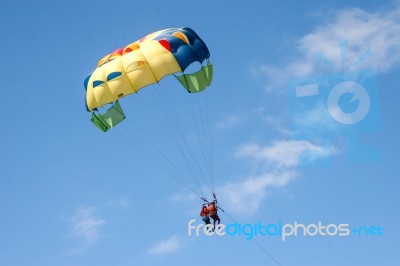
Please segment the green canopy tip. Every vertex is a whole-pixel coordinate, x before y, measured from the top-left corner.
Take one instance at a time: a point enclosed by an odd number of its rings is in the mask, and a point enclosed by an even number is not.
[[[104,114],[92,112],[92,116],[91,120],[94,125],[99,129],[104,132],[106,132],[110,129],[114,127],[121,122],[126,118],[122,109],[121,106],[117,100]]]

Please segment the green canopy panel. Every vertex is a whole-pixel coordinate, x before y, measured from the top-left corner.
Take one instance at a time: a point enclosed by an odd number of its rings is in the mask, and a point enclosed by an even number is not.
[[[189,74],[185,74],[178,76],[174,75],[186,89],[191,93],[201,92],[203,90],[208,86],[210,85],[213,77],[213,66],[210,62],[206,66],[202,66],[202,68],[197,72]]]
[[[104,132],[108,131],[109,129],[114,127],[126,118],[123,111],[118,101],[116,101],[104,114],[92,112],[92,116],[91,120],[94,125],[98,128]]]

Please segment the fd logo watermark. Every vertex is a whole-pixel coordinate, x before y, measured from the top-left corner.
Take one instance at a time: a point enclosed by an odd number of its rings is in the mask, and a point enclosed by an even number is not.
[[[368,135],[377,131],[380,126],[380,116],[378,90],[374,71],[366,69],[358,69],[371,53],[367,51],[350,67],[341,67],[347,71],[333,69],[331,74],[322,75],[290,80],[287,87],[292,124],[293,138],[298,139],[309,139],[334,152],[331,147],[337,147],[344,152],[351,162],[367,163],[379,159],[379,152],[363,139]],[[322,55],[318,56],[325,64],[334,65],[331,61]],[[345,55],[345,46],[342,46],[342,57]],[[342,62],[346,61],[342,58]]]

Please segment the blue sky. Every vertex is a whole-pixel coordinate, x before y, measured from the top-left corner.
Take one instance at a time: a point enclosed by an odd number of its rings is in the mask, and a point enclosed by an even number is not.
[[[399,265],[398,241],[399,201],[398,159],[399,139],[398,113],[400,54],[400,5],[396,1],[265,1],[234,3],[227,1],[145,1],[5,1],[1,1],[0,31],[0,90],[2,102],[0,109],[0,264],[6,266],[35,265],[202,265],[209,262],[236,265]],[[326,224],[349,224],[351,228],[381,226],[384,235],[376,236],[321,237],[299,236],[282,241],[279,237],[256,236],[255,240],[274,257],[275,261],[253,242],[242,236],[188,237],[188,221],[199,218],[200,200],[169,176],[155,156],[144,149],[148,147],[168,157],[176,167],[187,173],[188,166],[174,156],[173,149],[176,138],[154,135],[157,129],[148,113],[136,116],[135,99],[120,101],[130,116],[120,127],[105,134],[97,130],[90,122],[90,114],[85,110],[83,81],[103,56],[156,30],[184,26],[192,27],[208,45],[214,67],[214,84],[206,91],[209,102],[208,117],[211,129],[216,189],[221,205],[231,217],[241,223]],[[333,119],[326,106],[327,97],[336,84],[349,80],[365,85],[370,101],[370,111],[360,123],[344,125]],[[184,114],[183,90],[175,79],[165,78],[154,89],[171,88],[178,113]],[[317,84],[320,94],[305,99],[292,96],[296,86]],[[193,126],[183,118],[181,124],[188,139],[193,141]],[[363,103],[361,98],[344,107],[350,114]],[[132,117],[145,131],[135,133]],[[232,223],[229,217],[221,212],[222,223]],[[152,109],[150,96],[143,92],[143,97]],[[146,140],[145,130],[153,133]],[[136,134],[145,137],[138,142]]]

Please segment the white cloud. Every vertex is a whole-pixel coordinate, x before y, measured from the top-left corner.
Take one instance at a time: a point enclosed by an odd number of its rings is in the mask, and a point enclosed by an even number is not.
[[[315,131],[324,130],[328,130],[331,132],[338,128],[339,124],[334,120],[333,120],[331,116],[327,110],[326,104],[322,100],[318,100],[313,107],[306,111],[293,112],[292,116],[295,124],[297,128],[309,129],[311,128]]]
[[[232,114],[225,117],[224,120],[220,121],[217,123],[217,127],[221,129],[228,129],[233,127],[243,122],[247,119],[244,115],[238,115]]]
[[[266,108],[262,107],[257,107],[259,108],[250,108],[252,109],[246,111],[239,114],[229,114],[225,116],[222,120],[216,123],[217,128],[222,129],[230,129],[244,123],[255,116],[259,116],[264,114]]]
[[[81,252],[85,250],[89,247],[98,242],[100,238],[100,232],[101,227],[105,224],[105,220],[100,218],[95,215],[95,208],[91,207],[78,207],[73,214],[70,219],[71,226],[70,235],[81,240],[82,241],[82,245],[80,249]]]
[[[294,167],[300,164],[302,159],[308,162],[310,162],[327,157],[332,154],[332,148],[328,149],[328,148],[317,145],[305,140],[280,140],[278,141],[274,141],[271,145],[263,147],[258,144],[247,144],[240,147],[236,153],[236,155],[243,157],[249,157],[256,160],[258,163],[272,165],[276,168],[285,168]]]
[[[186,202],[192,202],[198,199],[198,198],[194,193],[186,194],[188,193],[178,194],[174,195],[168,199],[169,201],[173,202],[177,202],[181,204],[181,203]]]
[[[309,76],[320,73],[330,71],[348,71],[362,69],[371,69],[380,73],[388,72],[393,66],[400,64],[400,3],[390,9],[380,10],[374,12],[370,12],[357,8],[351,8],[329,12],[324,18],[329,18],[311,32],[300,38],[295,44],[294,50],[296,51],[297,55],[290,59],[282,66],[278,67],[265,64],[259,65],[251,71],[257,75],[263,75],[267,78],[268,82],[266,86],[267,91],[279,91],[283,89],[289,79]]]
[[[256,173],[238,181],[227,183],[218,188],[222,201],[227,208],[235,212],[242,213],[251,214],[257,211],[270,190],[277,188],[283,188],[292,182],[298,174],[296,168],[301,162],[313,162],[317,160],[325,158],[333,154],[332,150],[310,142],[305,140],[277,140],[268,145],[264,146],[254,143],[243,145],[237,150],[236,155],[239,157],[248,157],[257,167]]]
[[[262,64],[257,66],[253,66],[251,70],[254,76],[259,76],[263,77],[263,76],[267,78],[267,84],[265,85],[265,89],[269,92],[274,92],[277,88],[280,89],[285,85],[291,74],[287,71],[284,70],[286,69],[281,69],[277,67],[265,64]]]
[[[110,201],[107,204],[108,207],[112,207],[127,208],[131,205],[131,201],[129,196],[127,195],[122,195]]]
[[[169,253],[173,252],[179,249],[181,246],[176,236],[173,236],[165,240],[163,240],[155,244],[147,250],[147,252],[148,254],[157,255]]]
[[[225,184],[220,188],[218,190],[221,196],[221,200],[227,208],[233,212],[249,214],[256,212],[259,208],[262,202],[267,195],[268,190],[273,188],[284,187],[297,175],[295,171],[288,170],[287,171],[272,173],[266,173],[255,176],[251,176],[240,181],[234,182],[229,182]]]

